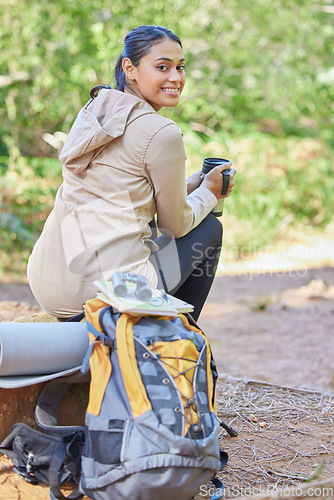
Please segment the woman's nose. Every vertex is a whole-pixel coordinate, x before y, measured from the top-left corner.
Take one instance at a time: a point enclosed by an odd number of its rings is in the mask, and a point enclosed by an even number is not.
[[[169,79],[170,81],[179,82],[181,81],[181,76],[178,70],[176,68],[172,70],[169,76]]]

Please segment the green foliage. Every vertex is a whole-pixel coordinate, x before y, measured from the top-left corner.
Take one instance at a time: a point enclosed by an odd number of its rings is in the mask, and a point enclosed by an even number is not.
[[[29,254],[36,240],[53,205],[56,191],[61,182],[61,165],[59,161],[51,158],[26,158],[19,156],[15,161],[8,162],[8,157],[0,158],[0,271],[16,271],[20,273],[24,272]]]
[[[187,82],[180,106],[162,111],[177,122],[184,133],[187,150],[189,171],[198,170],[205,155],[231,157],[239,172],[234,195],[225,202],[227,214],[249,230],[241,230],[238,245],[242,249],[248,237],[259,247],[284,231],[289,223],[325,227],[332,223],[334,98],[332,46],[334,13],[330,0],[256,0],[248,3],[237,0],[209,0],[205,2],[181,0],[132,0],[108,2],[101,0],[60,0],[53,2],[30,0],[0,0],[1,31],[0,38],[0,155],[0,244],[7,254],[13,247],[19,250],[24,262],[52,206],[55,192],[61,180],[61,164],[54,158],[79,109],[88,100],[90,89],[97,84],[113,82],[113,66],[119,55],[126,32],[141,24],[161,24],[169,27],[181,37],[186,58]]]
[[[234,165],[237,170],[236,183],[232,196],[225,201],[224,215],[227,220],[233,219],[235,227],[225,242],[227,247],[233,246],[240,258],[284,235],[288,227],[293,226],[299,229],[309,230],[329,227],[333,222],[333,196],[334,184],[333,153],[329,146],[325,146],[323,142],[312,138],[286,137],[277,137],[259,132],[249,132],[245,137],[233,139],[217,132],[212,140],[201,145],[197,143],[197,150],[204,151],[206,156],[214,155],[227,157],[233,160]],[[189,159],[194,171],[201,160],[199,155],[193,153]],[[196,147],[191,140],[191,135],[185,135],[186,142]]]
[[[223,128],[234,133],[240,122],[261,129],[267,125],[262,121],[269,118],[278,120],[278,132],[299,135],[320,135],[326,140],[332,140],[330,130],[333,125],[333,73],[332,62],[333,14],[326,6],[312,0],[257,0],[246,4],[237,0],[209,0],[205,3],[182,0],[154,0],[148,4],[142,0],[107,3],[103,0],[76,0],[51,2],[31,0],[0,1],[3,20],[0,42],[0,65],[2,77],[7,77],[0,89],[0,96],[5,105],[1,110],[0,133],[6,145],[9,135],[24,154],[48,156],[55,153],[43,140],[43,134],[60,130],[66,133],[77,111],[88,99],[90,88],[99,83],[113,82],[112,68],[121,50],[123,38],[128,31],[139,24],[164,24],[175,30],[182,38],[186,57],[188,81],[181,106],[173,113],[181,127],[191,121],[198,132],[201,126],[216,132]]]

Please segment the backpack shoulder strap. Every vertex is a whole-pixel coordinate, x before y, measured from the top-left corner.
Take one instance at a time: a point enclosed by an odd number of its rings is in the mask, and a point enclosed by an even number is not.
[[[89,340],[90,344],[86,353],[81,370],[84,371],[89,364],[91,375],[91,381],[89,395],[89,400],[87,412],[95,415],[99,415],[104,395],[112,370],[110,359],[110,350],[113,346],[113,342],[109,342],[108,336],[104,334],[100,321],[101,315],[104,310],[110,309],[110,306],[98,299],[90,299],[84,305],[87,327],[89,334]]]
[[[136,357],[135,343],[133,333],[133,326],[143,317],[141,316],[136,317],[123,313],[117,322],[116,329],[116,340],[120,367],[122,374],[125,387],[133,415],[134,418],[152,409],[151,403],[149,399],[138,368]],[[140,398],[138,398],[138,394],[142,394]]]
[[[57,417],[58,407],[66,392],[70,385],[77,383],[82,383],[89,382],[90,378],[89,372],[84,374],[79,371],[72,375],[58,378],[50,381],[42,390],[37,401],[35,411],[35,419],[38,426],[44,431],[52,434],[65,435],[76,430],[81,430],[84,428],[80,426],[59,426]]]

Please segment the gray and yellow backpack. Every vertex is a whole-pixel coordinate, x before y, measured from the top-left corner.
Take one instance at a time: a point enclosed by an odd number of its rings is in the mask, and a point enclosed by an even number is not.
[[[83,305],[91,343],[81,369],[87,372],[89,363],[91,381],[84,427],[62,428],[57,425],[52,395],[46,388],[36,407],[36,421],[47,433],[34,430],[22,424],[15,424],[11,433],[0,446],[0,450],[12,459],[18,472],[27,480],[35,479],[50,484],[50,498],[66,498],[58,487],[65,482],[76,482],[78,487],[68,498],[79,498],[82,493],[95,500],[192,500],[200,491],[201,486],[212,480],[218,489],[213,498],[221,498],[222,486],[216,475],[227,462],[227,454],[221,451],[219,445],[220,422],[216,412],[215,390],[217,374],[209,343],[206,337],[189,316],[181,314],[177,317],[136,317],[125,314],[114,313],[113,309],[96,298]],[[42,465],[40,449],[47,443],[49,448]]]

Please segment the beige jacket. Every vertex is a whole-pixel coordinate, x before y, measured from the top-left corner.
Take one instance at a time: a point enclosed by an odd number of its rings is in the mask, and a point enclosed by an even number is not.
[[[217,203],[216,197],[206,188],[201,186],[188,196],[186,192],[185,169],[186,155],[181,131],[173,121],[161,116],[147,103],[132,95],[113,90],[102,90],[96,99],[92,100],[79,112],[60,155],[60,159],[63,164],[63,182],[58,191],[54,207],[34,248],[28,264],[28,279],[33,292],[42,307],[50,313],[63,318],[81,312],[82,305],[86,300],[95,296],[97,291],[92,282],[96,279],[108,279],[115,270],[130,271],[145,275],[155,288],[158,280],[149,259],[154,244],[150,242],[151,231],[148,225],[156,213],[158,227],[163,234],[180,238],[201,222]]]

